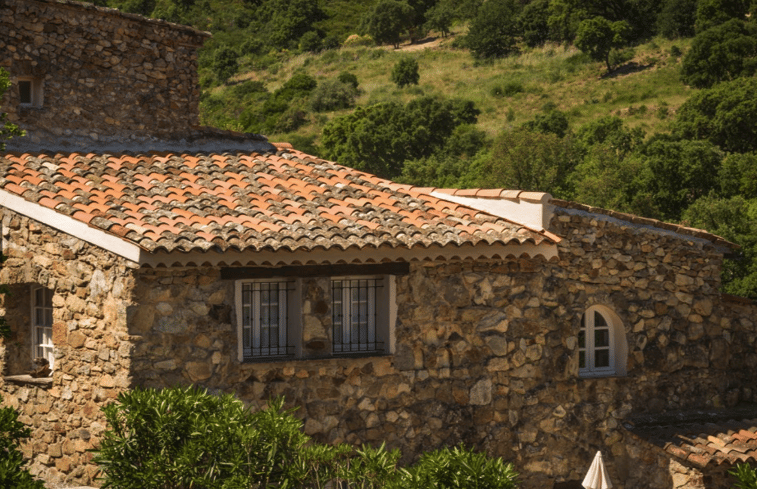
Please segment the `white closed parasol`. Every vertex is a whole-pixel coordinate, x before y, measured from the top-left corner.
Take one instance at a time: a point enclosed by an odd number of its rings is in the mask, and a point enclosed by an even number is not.
[[[601,452],[598,451],[595,456],[586,476],[582,483],[582,486],[587,489],[609,489],[613,487],[603,461]]]

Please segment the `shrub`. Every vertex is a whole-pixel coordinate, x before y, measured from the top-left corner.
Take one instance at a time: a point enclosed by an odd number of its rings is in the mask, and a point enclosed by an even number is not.
[[[472,489],[482,488],[493,489],[511,489],[517,487],[517,474],[511,464],[504,463],[501,458],[490,458],[485,455],[463,447],[456,447],[451,449],[447,448],[424,454],[418,462],[403,474],[403,476],[394,487],[406,489],[425,489],[431,487],[439,488]]]
[[[44,489],[44,483],[34,480],[28,470],[24,468],[23,455],[18,448],[18,444],[21,440],[29,437],[31,432],[24,424],[18,421],[18,412],[10,407],[0,408],[0,489]]]
[[[313,111],[320,112],[336,110],[348,108],[354,106],[357,90],[353,85],[345,83],[339,80],[329,80],[322,83],[311,93],[310,106]]]
[[[352,73],[344,71],[338,75],[337,79],[341,82],[352,86],[357,91],[359,84],[357,76]]]
[[[394,67],[391,74],[391,81],[395,83],[400,88],[409,85],[417,85],[419,80],[419,67],[418,62],[414,59],[406,57],[399,60]]]
[[[329,446],[313,442],[302,432],[303,423],[288,410],[283,410],[283,399],[271,401],[266,409],[253,413],[230,395],[216,396],[194,387],[157,390],[136,390],[119,395],[117,402],[103,408],[109,427],[94,458],[104,473],[105,486],[126,489],[149,487],[193,488],[308,487],[347,487],[405,489],[432,487],[509,489],[514,486],[516,476],[511,465],[462,448],[445,449],[426,455],[410,470],[398,470],[399,450],[387,451],[384,445],[374,448],[365,446],[357,451],[346,445]]]
[[[471,51],[474,57],[478,59],[487,59],[504,57],[518,52],[516,37],[518,33],[518,26],[519,4],[514,0],[491,0],[482,4],[470,26],[464,43]]]
[[[215,52],[213,60],[213,72],[220,81],[225,82],[238,71],[238,54],[234,49],[227,47],[222,47]]]
[[[524,92],[524,88],[523,84],[519,82],[512,81],[506,83],[503,85],[495,85],[490,91],[491,95],[495,97],[511,97],[519,93]]]
[[[322,48],[322,42],[320,37],[317,32],[313,31],[308,31],[301,37],[299,43],[299,47],[300,51],[305,52],[318,53]]]

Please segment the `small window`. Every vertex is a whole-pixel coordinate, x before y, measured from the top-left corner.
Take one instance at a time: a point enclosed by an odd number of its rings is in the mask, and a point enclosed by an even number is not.
[[[332,348],[334,354],[345,353],[368,352],[384,351],[384,344],[378,333],[379,320],[377,310],[383,306],[378,304],[378,297],[383,284],[383,278],[341,278],[332,280],[332,323],[333,327]]]
[[[251,359],[263,357],[282,356],[292,353],[293,349],[289,342],[288,319],[288,293],[292,283],[284,281],[254,281],[241,283],[241,316],[240,320],[242,359]]]
[[[51,371],[54,367],[54,347],[52,339],[53,308],[52,307],[52,291],[42,287],[37,287],[32,292],[32,353],[33,361],[43,357],[47,361]]]
[[[582,315],[578,338],[579,360],[579,375],[585,377],[619,375],[625,375],[625,368],[627,352],[624,330],[621,322],[617,315],[608,308],[601,306],[592,306]]]
[[[37,107],[42,107],[43,103],[43,84],[41,79],[32,77],[20,77],[17,83],[18,87],[19,101],[22,106]]]

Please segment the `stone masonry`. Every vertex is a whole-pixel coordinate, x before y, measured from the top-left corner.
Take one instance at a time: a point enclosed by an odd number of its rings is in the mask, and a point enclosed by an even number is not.
[[[96,446],[106,423],[99,409],[132,383],[130,376],[130,358],[133,347],[126,326],[126,309],[133,285],[129,263],[78,239],[6,210],[2,212],[3,249],[8,258],[0,272],[0,283],[11,284],[12,295],[2,295],[2,307],[13,333],[9,340],[0,340],[0,371],[14,375],[28,373],[32,366],[29,338],[30,290],[35,285],[53,290],[53,339],[55,346],[56,365],[52,378],[23,381],[0,379],[0,390],[4,403],[20,410],[20,421],[32,428],[31,442],[23,446],[24,455],[30,459],[32,473],[41,475],[47,482],[91,483],[97,470],[90,462],[92,454],[86,451]]]
[[[100,7],[62,0],[6,0],[0,3],[0,66],[10,73],[13,90],[8,91],[0,104],[11,120],[28,131],[30,138],[84,136],[91,139],[138,134],[164,138],[186,134],[190,127],[199,125],[199,94],[197,68],[197,50],[209,35],[194,29]],[[19,105],[18,78],[32,79],[42,95],[40,106]]]

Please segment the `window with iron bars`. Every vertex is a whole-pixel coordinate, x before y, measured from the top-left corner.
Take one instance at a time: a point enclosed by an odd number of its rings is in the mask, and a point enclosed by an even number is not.
[[[242,283],[241,289],[242,337],[242,359],[251,359],[261,357],[284,356],[294,353],[294,348],[289,343],[288,320],[288,297],[293,283],[285,281],[253,281]]]
[[[377,304],[378,292],[383,285],[383,278],[344,278],[332,279],[331,285],[332,291],[332,323],[333,327],[332,350],[334,354],[349,353],[375,352],[384,350],[384,345],[377,334],[377,309],[382,306]]]

